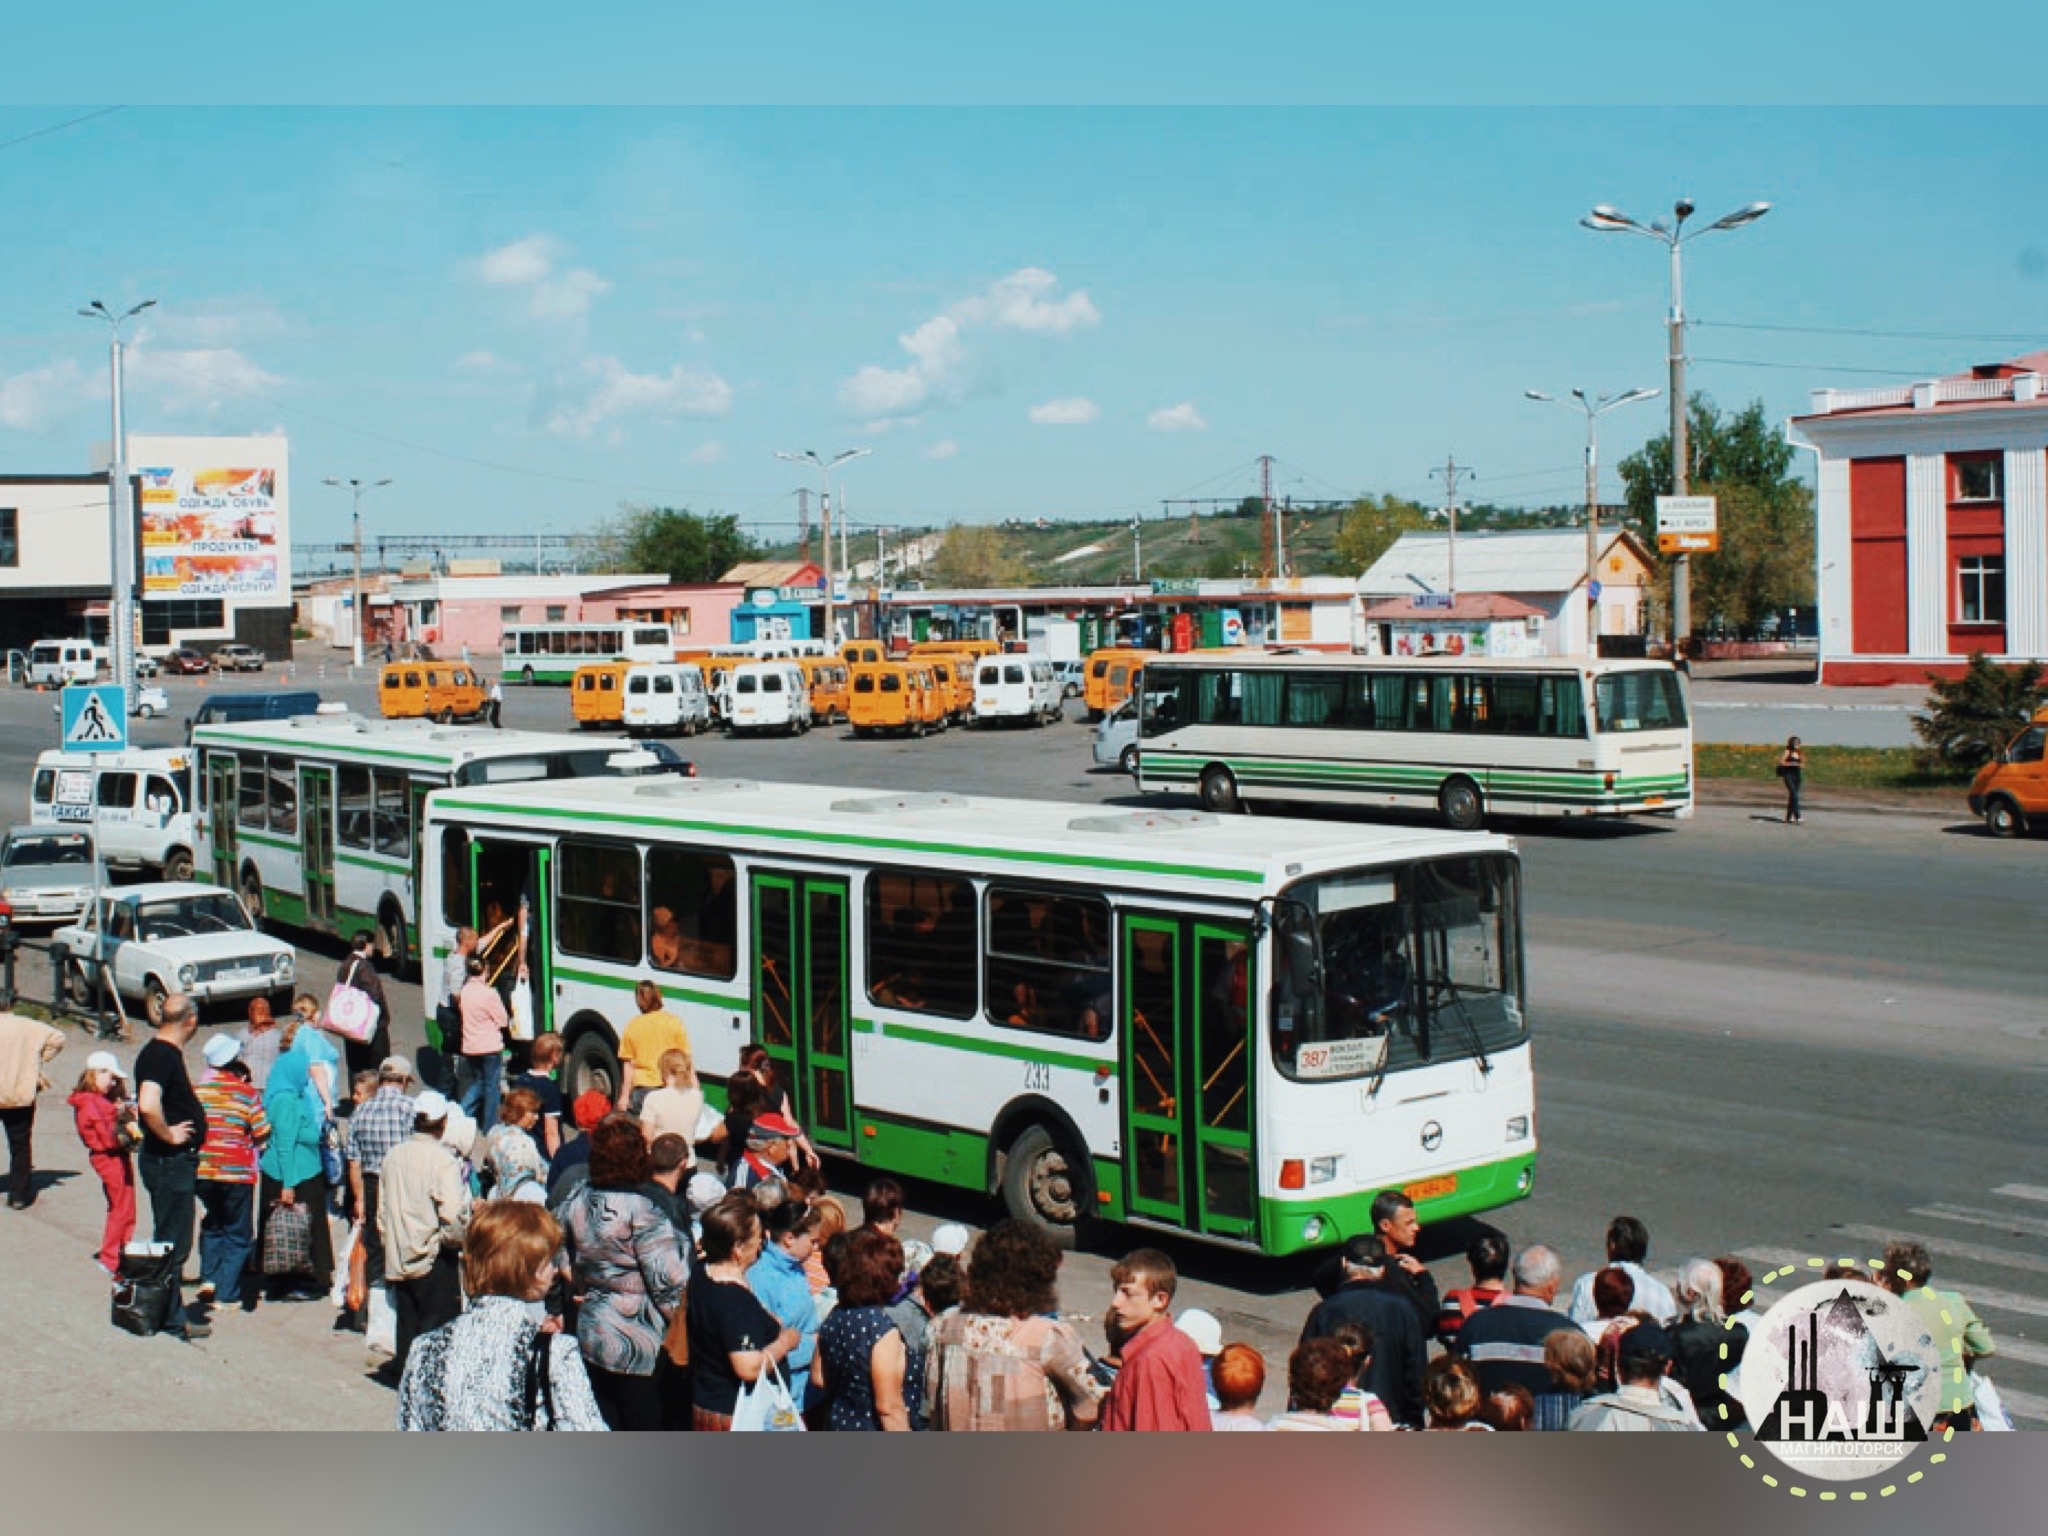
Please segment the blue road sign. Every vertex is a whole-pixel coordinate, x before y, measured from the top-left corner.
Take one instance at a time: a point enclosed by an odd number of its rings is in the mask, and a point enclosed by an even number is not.
[[[1597,602],[1603,591],[1602,585],[1597,579],[1588,583],[1589,601]]]
[[[119,685],[65,686],[61,695],[62,749],[69,751],[123,751],[128,745],[125,690]]]
[[[1415,609],[1440,609],[1447,610],[1453,607],[1454,600],[1451,594],[1438,592],[1422,592],[1413,597],[1412,604]]]

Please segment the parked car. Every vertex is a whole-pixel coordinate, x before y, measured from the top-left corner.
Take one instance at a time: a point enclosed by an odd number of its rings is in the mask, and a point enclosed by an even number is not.
[[[1971,812],[1984,818],[1987,827],[1996,837],[2020,837],[2032,826],[2048,825],[2048,706],[2036,712],[2030,724],[1979,770],[1967,794]]]
[[[174,675],[201,675],[212,671],[212,663],[207,656],[195,650],[181,647],[167,653],[162,660],[163,670]]]
[[[809,690],[800,667],[786,660],[735,665],[724,681],[727,727],[734,736],[749,732],[799,734],[811,728],[813,716]]]
[[[662,663],[635,663],[626,672],[623,699],[623,723],[630,735],[641,736],[669,733],[691,735],[708,728],[712,716],[701,670],[693,664]]]
[[[41,826],[18,826],[9,831],[0,845],[0,899],[16,923],[59,922],[78,918],[85,912],[95,880],[95,851],[90,830]]]
[[[219,671],[260,672],[264,669],[266,658],[263,652],[247,644],[232,643],[216,647],[212,654],[212,664]]]
[[[102,991],[102,974],[110,974],[115,990],[125,999],[139,999],[152,1028],[160,1023],[164,999],[175,990],[201,1003],[268,995],[279,1012],[289,1006],[294,980],[293,948],[259,931],[235,893],[187,881],[132,885],[103,894],[97,906],[76,923],[58,929],[52,939],[52,960],[74,1005],[92,1007]]]
[[[1126,774],[1135,775],[1138,767],[1138,735],[1137,698],[1133,696],[1111,710],[1095,726],[1092,750],[1094,762],[1099,766],[1111,766]]]
[[[1085,686],[1085,661],[1078,659],[1053,662],[1055,679],[1060,685],[1063,700],[1082,696]]]
[[[1065,702],[1052,673],[1051,663],[1042,657],[1015,654],[986,657],[979,662],[973,705],[973,724],[983,728],[1002,721],[1025,722],[1038,727],[1062,718]]]
[[[308,689],[230,692],[209,692],[188,722],[188,740],[191,728],[199,725],[293,718],[320,712],[322,704],[318,691]]]
[[[137,652],[135,659],[135,675],[139,678],[156,678],[159,674],[162,667],[156,658],[145,653]]]

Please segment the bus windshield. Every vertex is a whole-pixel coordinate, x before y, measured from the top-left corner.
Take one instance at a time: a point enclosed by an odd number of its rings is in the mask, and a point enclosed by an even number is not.
[[[1675,670],[1660,668],[1638,671],[1609,672],[1598,677],[1595,686],[1597,729],[1604,733],[1615,733],[1685,729],[1688,723],[1686,701]]]
[[[1507,855],[1485,854],[1312,879],[1290,886],[1275,905],[1276,973],[1270,1004],[1272,1050],[1282,1073],[1299,1081],[1350,1079],[1469,1056],[1480,1061],[1525,1039],[1516,868]]]

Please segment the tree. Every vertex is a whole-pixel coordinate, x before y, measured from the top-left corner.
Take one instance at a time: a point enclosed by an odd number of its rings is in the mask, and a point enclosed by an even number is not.
[[[1716,617],[1735,627],[1752,625],[1787,606],[1809,606],[1813,602],[1814,506],[1811,490],[1791,475],[1795,451],[1771,425],[1759,400],[1732,416],[1724,416],[1705,394],[1694,394],[1689,403],[1690,492],[1717,497],[1720,551],[1692,557],[1694,626]],[[1651,440],[1618,466],[1626,491],[1626,524],[1653,548],[1655,544],[1655,498],[1672,492],[1669,433]]]
[[[1333,560],[1337,574],[1358,576],[1380,558],[1404,532],[1425,530],[1432,524],[1429,512],[1418,504],[1384,493],[1376,498],[1370,495],[1358,497],[1346,513],[1334,539]]]
[[[733,566],[760,557],[760,547],[740,529],[736,516],[729,514],[700,515],[684,509],[626,506],[601,536],[606,561],[616,570],[638,572],[659,571],[675,583],[707,583],[719,581]]]
[[[1929,771],[1973,771],[1993,758],[2029,721],[2034,711],[2047,699],[2041,666],[2030,662],[2006,668],[1994,664],[1981,652],[1971,653],[1964,676],[1951,680],[1930,675],[1930,691],[1926,712],[1913,716],[1912,725],[1921,743],[1916,755],[1922,768]]]
[[[1000,530],[984,525],[951,524],[941,544],[924,568],[925,580],[942,587],[998,587],[1024,584],[1030,574],[1025,562],[1016,552],[1012,543]]]

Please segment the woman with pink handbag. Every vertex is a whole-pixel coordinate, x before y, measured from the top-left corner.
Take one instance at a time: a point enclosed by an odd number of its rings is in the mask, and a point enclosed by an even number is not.
[[[343,1036],[347,1069],[351,1079],[359,1071],[376,1071],[390,1054],[390,1012],[375,961],[374,938],[368,929],[355,935],[351,952],[339,968],[335,987],[329,998],[329,1027]],[[374,1009],[373,1021],[366,1036],[357,1023],[362,1005],[356,1000],[340,996],[346,988],[361,994]]]

